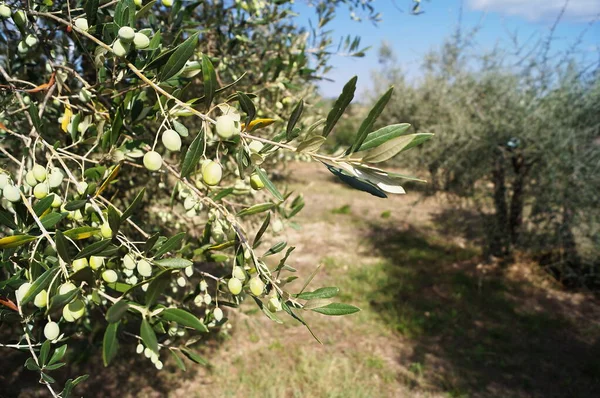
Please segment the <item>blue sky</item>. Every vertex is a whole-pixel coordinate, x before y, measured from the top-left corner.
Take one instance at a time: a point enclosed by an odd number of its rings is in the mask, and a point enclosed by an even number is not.
[[[498,43],[509,43],[509,32],[517,32],[521,42],[532,36],[534,40],[544,37],[549,31],[564,4],[563,0],[422,0],[423,15],[414,16],[407,13],[412,2],[408,0],[377,0],[372,4],[382,15],[383,21],[376,26],[367,21],[353,22],[347,10],[341,8],[335,20],[328,25],[338,37],[358,34],[362,37],[361,46],[373,46],[364,58],[333,57],[333,71],[326,76],[336,81],[320,83],[321,93],[327,97],[336,97],[340,92],[345,82],[355,75],[359,77],[357,93],[364,93],[371,88],[371,72],[378,68],[377,49],[383,40],[391,44],[401,65],[410,78],[418,78],[421,59],[432,48],[439,47],[457,26],[461,4],[463,8],[462,25],[465,30],[480,25],[475,51],[485,52]],[[580,47],[582,56],[589,60],[597,59],[600,51],[600,21],[593,23],[600,14],[600,0],[570,0],[563,18],[555,31],[553,48],[558,51],[570,47],[586,28]],[[294,9],[300,14],[299,22],[304,24],[310,15],[314,18],[314,9],[310,9],[305,2],[299,1]]]

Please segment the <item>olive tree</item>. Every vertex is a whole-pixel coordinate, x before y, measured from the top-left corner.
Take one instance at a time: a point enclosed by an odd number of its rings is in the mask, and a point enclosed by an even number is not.
[[[301,154],[321,163],[350,186],[383,198],[389,193],[403,193],[400,176],[373,166],[424,141],[429,135],[407,134],[403,123],[374,130],[373,126],[393,92],[384,94],[361,124],[348,148],[337,157],[318,152],[353,99],[357,77],[351,79],[324,118],[310,112],[315,99],[313,82],[326,70],[335,41],[324,28],[342,3],[377,18],[368,1],[316,2],[317,27],[310,33],[295,25],[289,1],[182,2],[121,0],[106,2],[92,0],[63,2],[9,2],[0,5],[2,51],[0,62],[2,112],[0,122],[1,255],[0,266],[0,321],[9,340],[0,345],[30,353],[25,366],[38,374],[53,396],[67,397],[84,376],[68,380],[60,390],[51,373],[65,364],[70,340],[100,329],[103,362],[106,366],[116,359],[120,344],[131,344],[159,370],[168,356],[184,369],[183,357],[205,364],[194,348],[202,335],[227,323],[227,314],[248,298],[269,318],[278,324],[288,317],[307,326],[302,313],[309,311],[331,316],[351,314],[360,310],[350,304],[334,302],[338,287],[308,288],[318,268],[299,286],[293,285],[296,270],[287,263],[294,247],[277,239],[277,233],[304,205],[302,196],[274,183],[270,174],[282,161],[281,153]],[[345,50],[361,55],[358,38],[341,42]]]
[[[378,85],[395,84],[403,96],[395,97],[380,119],[381,122],[399,119],[411,122],[416,132],[434,133],[438,138],[407,161],[420,163],[429,173],[433,188],[451,193],[480,214],[486,236],[483,240],[487,254],[510,260],[515,249],[525,249],[540,259],[561,277],[573,282],[596,284],[598,225],[597,189],[599,160],[598,131],[600,124],[597,111],[599,79],[597,62],[588,63],[573,57],[575,48],[559,53],[550,60],[548,55],[550,38],[521,49],[527,56],[518,58],[511,49],[496,48],[493,53],[479,55],[472,51],[476,34],[462,35],[458,32],[439,49],[431,52],[424,58],[422,79],[414,84],[408,83],[390,51],[384,47],[381,53],[383,73],[379,73]]]

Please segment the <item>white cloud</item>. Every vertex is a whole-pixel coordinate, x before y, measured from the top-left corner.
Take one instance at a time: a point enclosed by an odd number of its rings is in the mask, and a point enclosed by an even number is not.
[[[513,16],[520,16],[534,21],[539,20],[554,19],[558,14],[565,4],[565,0],[469,0],[469,5],[472,9],[484,11],[492,11]],[[588,21],[594,19],[600,12],[600,0],[570,0],[567,6],[564,18],[566,19],[580,21]]]

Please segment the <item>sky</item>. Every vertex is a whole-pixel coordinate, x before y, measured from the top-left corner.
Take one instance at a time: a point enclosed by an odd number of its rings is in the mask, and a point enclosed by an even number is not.
[[[368,21],[356,22],[351,20],[349,12],[343,7],[338,11],[336,19],[327,26],[334,31],[335,37],[342,37],[349,34],[362,36],[361,47],[373,46],[364,58],[334,56],[331,63],[334,68],[326,77],[335,81],[320,83],[320,92],[326,97],[337,97],[345,84],[353,75],[358,75],[357,93],[366,95],[372,88],[371,75],[378,67],[377,51],[383,40],[391,45],[399,62],[409,78],[418,79],[422,57],[431,49],[440,47],[445,39],[454,32],[458,24],[462,6],[462,30],[467,31],[476,26],[480,27],[474,50],[483,53],[492,49],[497,44],[510,44],[510,34],[516,33],[521,42],[541,39],[547,35],[564,5],[566,0],[423,0],[421,7],[423,13],[415,16],[410,14],[412,0],[374,0],[373,5],[382,15],[382,21],[375,25]],[[580,44],[581,56],[588,60],[597,59],[600,51],[600,19],[600,0],[570,0],[553,36],[553,49],[557,51],[568,48],[585,32]],[[303,1],[296,1],[295,10],[299,15],[299,23],[308,25],[307,20],[312,16],[314,21],[314,10]]]

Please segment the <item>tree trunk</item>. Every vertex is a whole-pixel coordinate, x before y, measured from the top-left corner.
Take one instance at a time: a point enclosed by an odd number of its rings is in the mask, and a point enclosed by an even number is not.
[[[494,217],[495,221],[492,226],[490,245],[490,254],[499,257],[506,257],[510,252],[510,246],[508,240],[509,233],[508,226],[508,208],[506,198],[506,189],[504,157],[503,153],[499,150],[494,159],[494,166],[492,172],[493,194],[493,199],[495,211]]]
[[[509,225],[510,241],[512,245],[516,245],[518,241],[523,219],[524,197],[525,178],[529,168],[525,163],[522,154],[517,154],[512,157],[513,169],[515,173],[515,179],[513,185],[513,189],[510,206]]]

